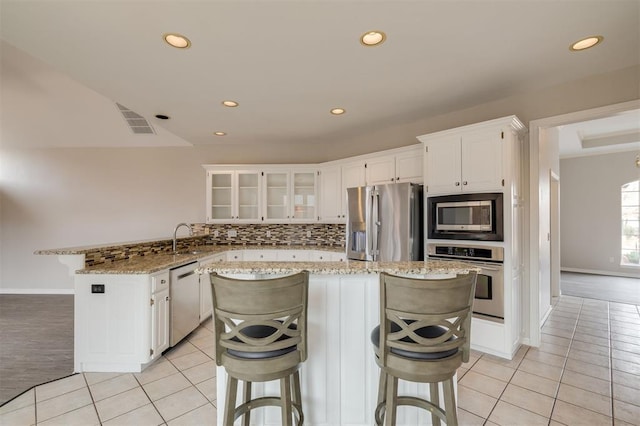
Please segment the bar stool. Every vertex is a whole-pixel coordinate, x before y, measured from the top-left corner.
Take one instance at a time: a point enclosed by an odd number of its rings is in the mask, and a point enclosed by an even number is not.
[[[380,325],[372,330],[371,339],[375,349],[377,363],[381,369],[375,419],[377,425],[381,425],[384,417],[384,425],[395,425],[397,406],[407,405],[429,410],[434,425],[440,425],[440,420],[444,420],[448,426],[458,425],[453,378],[461,363],[469,361],[471,316],[476,282],[476,272],[447,279],[420,279],[395,276],[384,273],[380,273]],[[430,384],[430,401],[413,396],[398,396],[398,379]],[[444,410],[439,404],[439,393],[438,386],[441,381],[444,392]]]
[[[244,425],[250,425],[250,411],[255,408],[267,406],[280,406],[282,411],[282,425],[292,425],[292,415],[296,417],[299,425],[304,421],[301,398],[299,368],[307,357],[307,327],[308,271],[273,279],[241,280],[221,276],[214,272],[210,274],[213,308],[213,324],[215,343],[216,365],[224,367],[228,375],[224,413],[224,426],[231,426],[237,418],[244,415]],[[262,382],[280,379],[280,397],[267,396],[251,399],[251,382]],[[236,395],[239,380],[243,382],[243,403],[236,408]]]

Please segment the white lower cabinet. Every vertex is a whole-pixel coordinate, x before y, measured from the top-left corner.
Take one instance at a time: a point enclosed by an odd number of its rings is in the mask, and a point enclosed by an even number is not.
[[[168,269],[151,274],[75,274],[74,319],[74,372],[140,372],[169,348],[171,320],[170,279]],[[344,254],[311,250],[232,250],[200,259],[200,266],[220,261],[269,260],[290,261],[331,260]],[[212,309],[209,275],[200,275],[199,312],[201,322],[211,317]]]
[[[140,372],[152,359],[152,341],[161,341],[160,324],[164,324],[162,310],[151,311],[155,304],[151,288],[151,276],[139,274],[75,274],[74,310],[74,372]],[[153,323],[156,318],[161,322],[154,328]],[[165,290],[159,290],[157,296]]]
[[[244,260],[243,257],[243,251],[241,250],[231,250],[225,253],[226,261],[240,261]]]
[[[165,271],[151,276],[152,289],[151,306],[151,344],[150,357],[153,360],[161,356],[162,352],[169,348],[170,342],[169,338],[170,334],[170,306],[169,283],[169,273]]]
[[[243,250],[242,257],[243,261],[275,261],[277,258],[277,250]]]
[[[303,261],[309,261],[310,259],[311,251],[307,250],[277,250],[277,261],[288,261],[292,262]]]

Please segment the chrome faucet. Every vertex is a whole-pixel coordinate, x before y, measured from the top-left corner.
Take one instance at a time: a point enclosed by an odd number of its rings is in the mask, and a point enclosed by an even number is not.
[[[185,226],[189,229],[189,235],[192,236],[193,232],[192,228],[189,224],[185,223],[180,223],[175,227],[173,235],[173,243],[172,247],[173,249],[173,253],[177,253],[177,240],[176,236],[177,232],[180,227]]]

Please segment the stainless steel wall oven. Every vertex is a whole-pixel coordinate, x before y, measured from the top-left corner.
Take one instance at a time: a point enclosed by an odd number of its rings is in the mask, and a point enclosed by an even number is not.
[[[504,322],[504,251],[502,247],[496,247],[461,245],[451,245],[430,243],[427,247],[428,258],[444,260],[456,260],[465,262],[481,268],[478,274],[473,310],[474,316],[480,318],[498,322]]]

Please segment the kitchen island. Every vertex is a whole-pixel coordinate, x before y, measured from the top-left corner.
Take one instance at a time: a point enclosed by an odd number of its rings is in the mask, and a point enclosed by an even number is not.
[[[434,260],[413,262],[367,262],[348,260],[340,262],[219,262],[204,265],[196,271],[203,274],[214,272],[236,278],[251,279],[290,274],[303,270],[309,271],[308,340],[308,359],[301,367],[301,385],[306,425],[371,425],[376,402],[379,373],[370,339],[371,330],[379,323],[379,272],[422,277],[444,278],[460,273],[464,274],[475,269],[467,264]],[[398,411],[398,425],[431,424],[430,414],[411,407]],[[281,414],[277,408],[269,408],[252,413],[252,424],[279,424]],[[227,376],[223,367],[217,367],[218,424],[222,424],[222,420]],[[253,384],[254,395],[279,394],[278,381]],[[428,386],[400,381],[399,391],[428,397]]]
[[[302,270],[310,271],[308,323],[309,330],[308,359],[302,367],[302,390],[306,425],[371,425],[377,392],[378,368],[375,362],[369,334],[378,321],[378,277],[381,272],[417,276],[445,277],[474,270],[469,264],[434,260],[411,262],[366,262],[344,259],[344,248],[308,246],[212,246],[178,255],[161,253],[90,265],[85,260],[86,248],[47,250],[40,253],[58,255],[74,275],[75,299],[75,372],[139,372],[155,361],[169,346],[170,310],[170,269],[192,263],[199,278],[200,296],[200,322],[205,321],[211,312],[209,272],[215,271],[223,275],[247,279],[293,273]],[[398,424],[429,424],[431,417],[412,408],[400,413]],[[251,417],[257,424],[280,424],[279,410],[269,408]],[[223,407],[226,376],[224,369],[217,368],[218,407]],[[270,392],[278,383],[255,384],[256,392]],[[416,392],[416,384],[401,383],[400,388]]]

